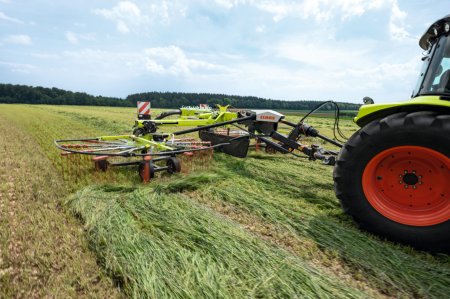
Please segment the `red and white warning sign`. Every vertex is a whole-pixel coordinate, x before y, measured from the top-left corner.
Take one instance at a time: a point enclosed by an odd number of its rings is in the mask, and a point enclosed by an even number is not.
[[[150,102],[143,102],[139,101],[137,102],[138,114],[143,115],[150,115]]]

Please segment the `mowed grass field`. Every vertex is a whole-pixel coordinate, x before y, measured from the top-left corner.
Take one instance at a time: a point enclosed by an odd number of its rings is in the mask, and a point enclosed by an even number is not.
[[[54,139],[97,136],[130,132],[135,116],[135,108],[123,108],[61,106],[0,105],[0,298],[20,297],[25,298],[55,297],[212,298],[447,298],[450,291],[450,257],[445,255],[432,255],[380,239],[357,229],[352,220],[343,213],[333,192],[332,167],[285,155],[250,152],[248,159],[240,159],[216,153],[211,164],[171,177],[160,173],[150,184],[142,185],[134,167],[114,169],[105,173],[96,173],[87,159],[61,156],[53,144]],[[331,136],[332,119],[311,117],[308,122],[326,135]],[[358,128],[347,118],[341,121],[341,128],[348,136]],[[288,120],[297,121],[301,115],[288,115]]]

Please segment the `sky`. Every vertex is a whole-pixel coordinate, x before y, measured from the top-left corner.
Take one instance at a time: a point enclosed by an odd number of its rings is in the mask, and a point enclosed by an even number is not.
[[[391,0],[302,0],[297,1],[279,0],[200,0],[196,1],[134,0],[117,1],[111,0],[58,0],[0,0],[0,83],[21,84],[35,86],[54,87],[98,95],[124,97],[130,94],[150,91],[202,92],[261,97],[282,100],[332,100],[361,103],[364,96],[371,96],[377,104],[410,99],[420,69],[422,52],[418,45],[418,39],[434,21],[450,13],[449,0],[413,0],[409,1]]]

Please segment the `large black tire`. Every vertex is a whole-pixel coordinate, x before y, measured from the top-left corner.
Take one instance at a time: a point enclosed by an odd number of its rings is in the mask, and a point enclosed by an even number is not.
[[[401,112],[368,123],[352,136],[341,150],[333,174],[335,192],[345,212],[352,216],[360,228],[394,241],[410,245],[418,249],[436,252],[450,252],[450,222],[449,218],[450,198],[450,115],[427,111],[409,113]],[[398,208],[402,212],[411,213],[407,221],[389,215],[389,207]],[[422,209],[428,218],[437,223],[422,223],[413,210]],[[388,204],[386,210],[373,202],[379,198]],[[438,165],[428,165],[435,158],[425,159],[428,153],[437,157]],[[432,195],[429,202],[423,200],[423,193],[413,193],[429,191]],[[427,205],[437,207],[441,218],[433,218],[437,210],[427,210]],[[416,168],[422,168],[423,177],[415,172]],[[395,150],[398,155],[382,155]],[[418,151],[418,154],[407,152],[410,148]],[[405,168],[405,172],[397,174],[396,170]],[[405,163],[410,163],[411,168],[403,167]],[[434,187],[438,188],[439,192],[435,193]],[[420,156],[421,150],[426,156]]]

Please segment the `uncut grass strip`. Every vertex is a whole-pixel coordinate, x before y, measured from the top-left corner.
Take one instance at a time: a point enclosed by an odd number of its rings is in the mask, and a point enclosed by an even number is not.
[[[90,187],[76,194],[69,203],[72,209],[84,219],[89,241],[105,267],[113,276],[121,277],[125,293],[129,295],[181,298],[242,298],[247,297],[270,298],[318,297],[325,298],[349,298],[366,297],[363,293],[337,282],[285,251],[269,246],[244,230],[239,226],[219,216],[213,211],[187,201],[179,195],[167,195],[139,189],[133,192],[106,192],[100,187]]]

